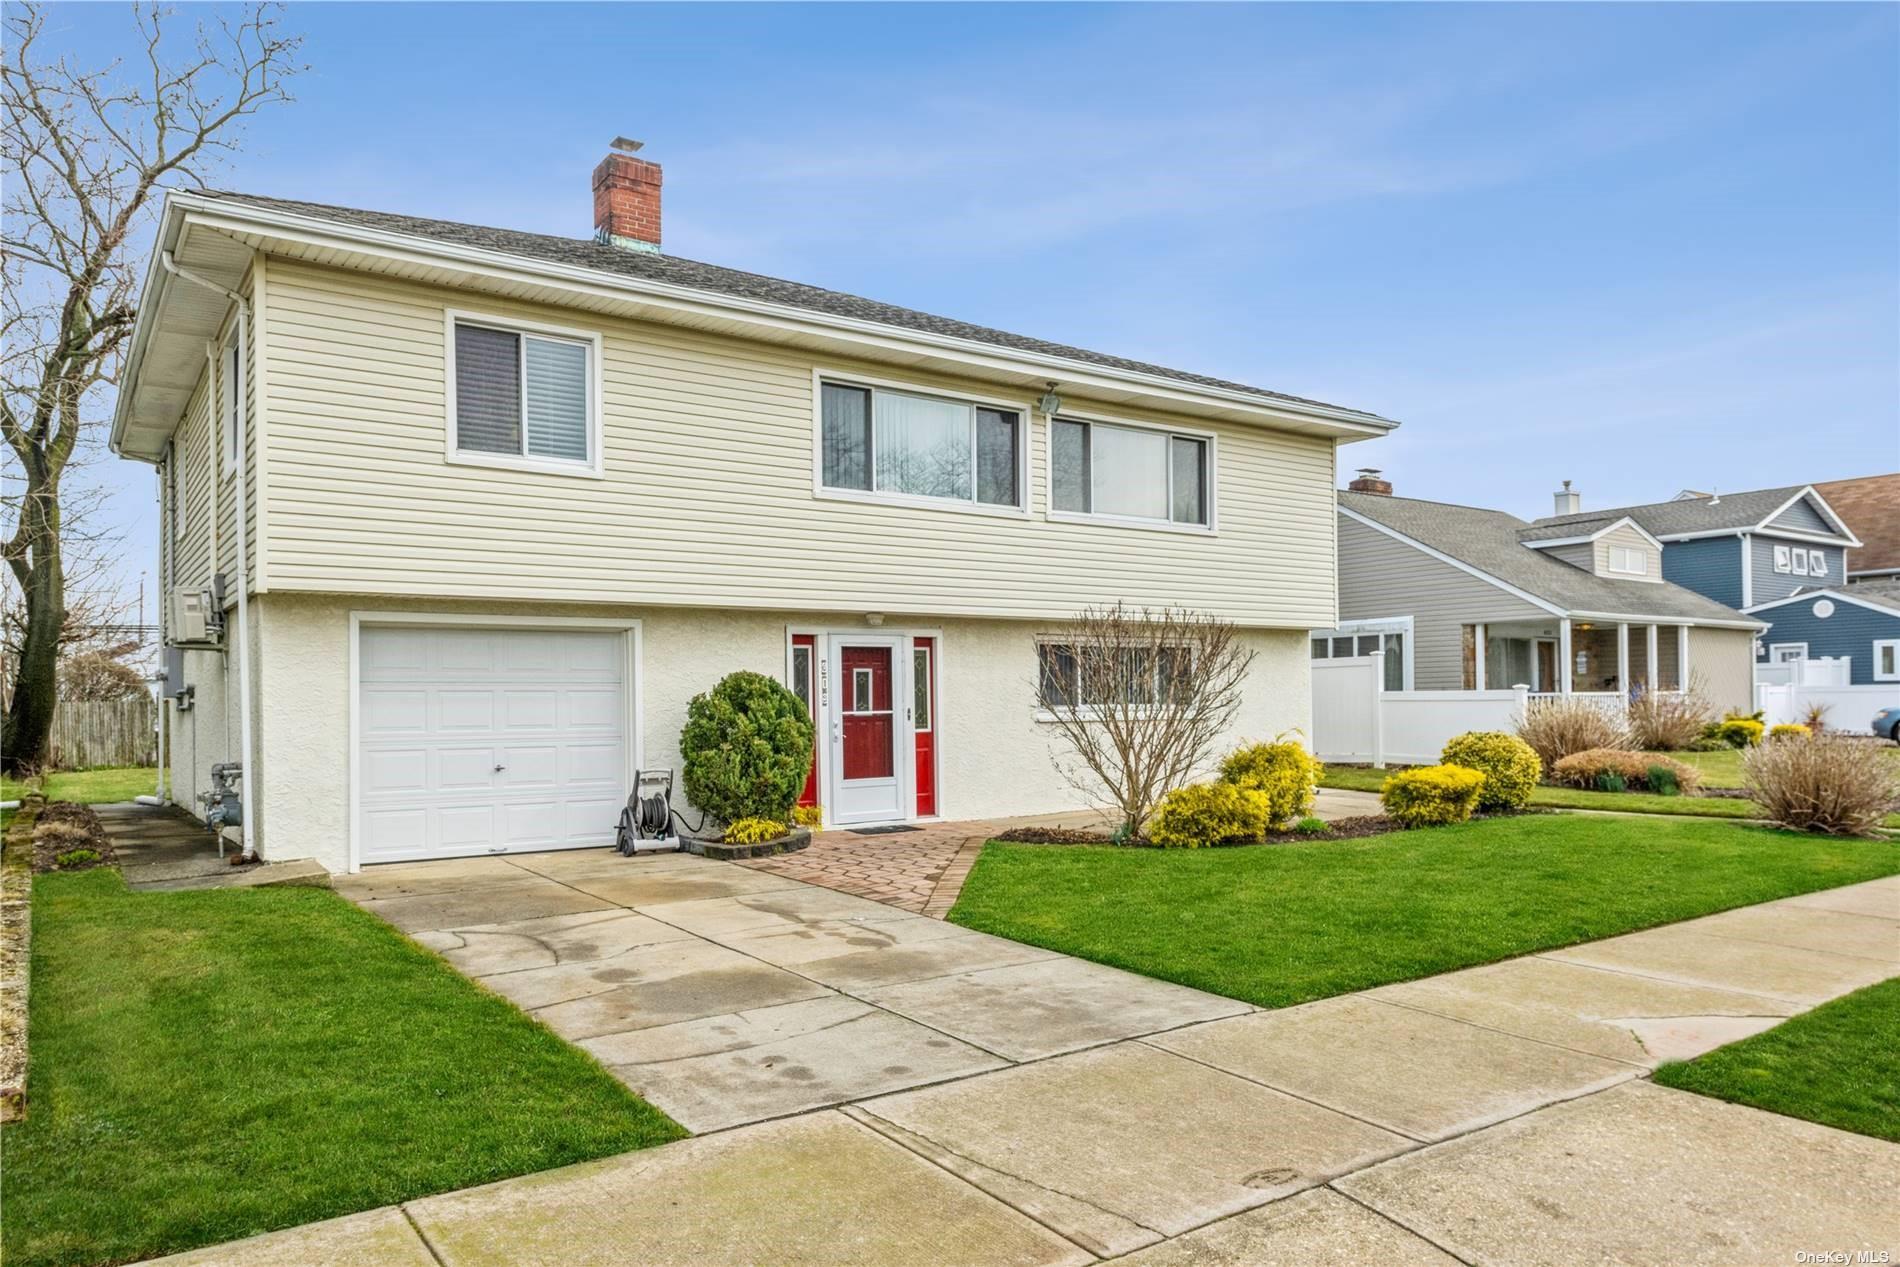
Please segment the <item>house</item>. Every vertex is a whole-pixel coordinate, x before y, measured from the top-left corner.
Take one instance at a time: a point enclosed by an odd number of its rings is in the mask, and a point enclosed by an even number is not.
[[[1753,708],[1752,638],[1762,623],[1663,577],[1660,542],[1626,517],[1578,529],[1529,523],[1504,512],[1395,496],[1377,472],[1363,472],[1338,497],[1341,622],[1333,629],[1316,631],[1309,652],[1317,660],[1344,654],[1386,655],[1386,689],[1428,691],[1497,689],[1523,684],[1537,694],[1621,694],[1638,687],[1675,692],[1693,681],[1718,708]],[[1576,495],[1567,490],[1557,495],[1560,510]]]
[[[1881,595],[1868,591],[1850,602],[1845,595],[1860,589],[1850,572],[1855,554],[1865,556],[1866,545],[1818,485],[1800,485],[1730,494],[1684,494],[1669,502],[1562,515],[1537,522],[1562,531],[1580,531],[1624,518],[1639,525],[1663,543],[1663,573],[1668,579],[1735,607],[1768,625],[1755,645],[1758,664],[1838,657],[1850,658],[1852,684],[1875,683],[1880,642],[1900,634]],[[1849,481],[1849,496],[1877,533],[1875,561],[1883,560],[1891,529],[1870,507],[1888,476],[1869,481]]]
[[[1847,660],[1846,685],[1869,686],[1900,683],[1900,576],[1811,589],[1752,608],[1750,613],[1771,624],[1762,635],[1759,663],[1766,665],[1809,660]]]
[[[1039,638],[1089,604],[1181,605],[1232,620],[1257,656],[1231,736],[1269,736],[1309,720],[1306,631],[1335,620],[1333,472],[1337,445],[1388,433],[1394,423],[1368,413],[1000,331],[663,253],[660,169],[626,144],[593,172],[594,237],[567,238],[233,193],[173,193],[163,212],[111,433],[115,452],[157,467],[170,659],[168,730],[175,798],[197,804],[215,763],[241,762],[244,843],[271,858],[311,856],[337,871],[380,862],[605,843],[637,769],[675,769],[687,701],[739,668],[775,675],[807,700],[820,735],[812,791],[833,826],[1060,811],[1080,799],[1053,767],[1050,716],[1037,698]]]
[[[1813,486],[1862,544],[1848,551],[1844,570],[1849,584],[1865,579],[1900,577],[1900,473],[1817,483]]]

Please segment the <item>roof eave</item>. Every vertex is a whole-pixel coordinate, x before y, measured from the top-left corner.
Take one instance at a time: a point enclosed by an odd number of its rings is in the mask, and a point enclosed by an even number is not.
[[[159,238],[147,267],[147,281],[111,435],[115,453],[122,438],[125,401],[137,385],[137,372],[149,333],[149,315],[164,283],[158,255],[187,222],[230,232],[257,232],[369,254],[417,259],[437,267],[523,276],[558,289],[583,290],[635,298],[658,307],[713,311],[728,319],[761,326],[809,328],[843,340],[933,349],[968,362],[1043,374],[1082,388],[1092,384],[1119,390],[1135,389],[1166,398],[1241,412],[1266,425],[1296,426],[1345,442],[1378,438],[1401,424],[1376,415],[1284,397],[1268,397],[1035,352],[661,282],[361,226],[185,192],[174,192],[167,197]]]

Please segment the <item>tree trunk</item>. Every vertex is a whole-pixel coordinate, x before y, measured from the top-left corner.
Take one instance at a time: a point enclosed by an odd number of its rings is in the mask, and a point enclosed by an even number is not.
[[[45,760],[57,699],[57,665],[64,620],[64,588],[56,519],[50,522],[43,518],[34,527],[35,539],[30,546],[33,564],[24,588],[26,626],[12,695],[0,737],[0,769],[11,775],[40,766]]]

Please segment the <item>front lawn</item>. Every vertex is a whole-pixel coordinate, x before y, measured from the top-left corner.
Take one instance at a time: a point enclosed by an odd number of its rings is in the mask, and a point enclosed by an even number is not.
[[[153,767],[111,767],[83,771],[57,772],[44,776],[40,787],[49,801],[71,801],[86,804],[98,804],[131,801],[137,796],[154,794],[158,771]],[[0,800],[18,800],[26,789],[26,784],[11,778],[0,781]]]
[[[1900,1143],[1900,978],[1894,978],[1835,1000],[1748,1039],[1718,1049],[1690,1062],[1663,1065],[1653,1076],[1661,1084]]]
[[[962,925],[1273,1008],[1613,935],[1749,904],[1900,872],[1900,848],[1889,842],[1810,837],[1721,822],[1531,814],[1345,841],[1195,850],[989,843],[949,917]]]
[[[580,1052],[376,919],[325,889],[288,888],[156,893],[129,893],[115,871],[44,875],[34,882],[28,1118],[0,1135],[4,1258],[12,1267],[124,1261],[244,1236],[664,1142],[685,1133]]]

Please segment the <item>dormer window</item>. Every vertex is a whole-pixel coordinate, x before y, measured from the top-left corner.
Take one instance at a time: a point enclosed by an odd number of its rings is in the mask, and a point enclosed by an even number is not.
[[[1616,573],[1639,576],[1648,575],[1647,553],[1640,548],[1620,546],[1610,546],[1609,551],[1609,570]]]

